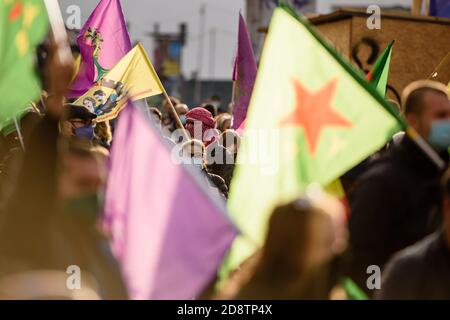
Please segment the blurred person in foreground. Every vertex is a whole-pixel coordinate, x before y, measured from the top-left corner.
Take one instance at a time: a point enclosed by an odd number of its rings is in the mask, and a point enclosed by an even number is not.
[[[14,123],[12,122],[0,131],[0,208],[4,205],[5,200],[9,197],[12,187],[16,180],[21,161],[22,161],[24,149],[23,151],[22,141],[25,145],[30,138],[31,133],[42,117],[34,108],[29,107],[17,120],[17,122],[20,132],[20,136]]]
[[[340,202],[322,192],[319,188],[311,187],[307,192],[305,197],[290,203],[278,206],[273,212],[268,224],[268,230],[265,243],[262,249],[249,259],[235,275],[231,277],[229,283],[224,286],[221,298],[232,297],[238,300],[255,299],[274,300],[324,300],[336,297],[333,293],[339,281],[337,257],[345,250],[347,242],[347,234],[345,224],[345,211]],[[237,290],[237,294],[232,293]]]
[[[366,287],[367,269],[371,264],[382,268],[394,253],[418,241],[436,230],[440,223],[440,179],[443,173],[409,136],[404,136],[399,143],[394,145],[367,170],[359,179],[358,184],[350,200],[352,213],[349,222],[352,262],[350,273],[353,280],[369,294],[373,293]],[[432,81],[424,80],[415,82],[406,87],[403,94],[404,111],[407,122],[423,139],[427,141],[447,165],[449,161],[450,133],[450,103],[445,85]]]
[[[450,300],[450,171],[448,170],[443,179],[442,184],[442,195],[443,199],[442,208],[443,221],[442,228],[419,242],[397,253],[389,262],[382,276],[382,280],[381,290],[377,296],[378,299],[441,299]]]
[[[47,63],[50,92],[56,99],[46,102],[47,113],[34,128],[26,145],[24,157],[13,193],[1,215],[0,228],[0,279],[22,272],[43,270],[66,271],[69,266],[76,265],[94,276],[99,285],[102,299],[123,299],[127,297],[121,276],[105,240],[97,229],[95,216],[100,210],[89,196],[99,191],[103,181],[100,163],[90,150],[75,144],[71,134],[69,139],[60,133],[60,124],[70,127],[66,120],[62,120],[65,111],[71,113],[61,103],[70,83],[73,65],[61,63],[56,55],[57,49],[54,45]],[[87,139],[81,139],[82,143],[91,146]]]

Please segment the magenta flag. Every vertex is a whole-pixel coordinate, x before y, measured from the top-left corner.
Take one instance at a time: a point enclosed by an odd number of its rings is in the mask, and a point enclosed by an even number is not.
[[[235,130],[239,128],[244,120],[245,120],[257,73],[257,66],[252,46],[245,22],[241,14],[239,16],[239,24],[238,45],[237,54],[235,60],[233,75],[234,88],[233,107],[233,127]]]
[[[138,108],[128,105],[121,113],[115,134],[111,157],[111,165],[105,201],[105,224],[112,234],[114,251],[119,261],[131,299],[195,299],[214,277],[237,232],[226,213],[224,200],[216,193],[212,192],[203,173],[194,167],[188,167],[174,162],[171,155],[172,151],[157,131],[150,124]]]
[[[131,43],[121,5],[120,0],[101,0],[84,25],[77,38],[77,43],[79,47],[82,59],[78,74],[72,83],[68,97],[73,98],[82,96],[86,92],[131,49]]]

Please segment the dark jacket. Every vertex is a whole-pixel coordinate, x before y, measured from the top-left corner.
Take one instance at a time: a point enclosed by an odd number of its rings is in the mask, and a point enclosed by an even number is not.
[[[376,265],[382,268],[391,256],[396,252],[420,240],[437,229],[440,224],[440,180],[442,172],[429,159],[409,138],[405,137],[401,143],[393,147],[379,159],[374,162],[359,180],[355,191],[350,200],[352,212],[349,223],[352,259],[351,276],[361,288],[366,288],[366,281],[368,276],[366,272],[368,266]]]
[[[378,299],[450,299],[450,249],[446,242],[445,236],[443,232],[436,232],[418,243],[396,254],[388,264],[383,274],[381,291],[377,296]]]
[[[207,166],[207,172],[220,176],[224,180],[227,187],[229,190],[231,181],[233,175],[234,165],[235,161],[233,156],[227,149],[222,146],[218,145],[210,145],[207,150],[208,151]],[[216,151],[222,152],[222,156],[216,158]],[[209,153],[209,148],[213,149]]]

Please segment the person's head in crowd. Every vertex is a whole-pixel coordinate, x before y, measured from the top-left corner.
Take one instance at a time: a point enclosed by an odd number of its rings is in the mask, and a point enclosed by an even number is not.
[[[161,106],[163,111],[168,114],[170,114],[170,103],[165,98]],[[172,96],[170,96],[169,99],[173,106],[175,106],[182,103],[181,102],[179,99],[178,99]]]
[[[200,169],[204,169],[205,165],[205,145],[200,140],[192,139],[181,144],[180,150],[181,150],[182,163],[188,165],[192,165]]]
[[[421,80],[412,83],[405,88],[402,99],[404,106],[404,110],[407,121],[413,128],[439,152],[446,151],[450,146],[450,102],[448,94],[448,90],[446,86],[438,82],[427,80]]]
[[[104,91],[102,90],[98,90],[94,92],[94,97],[96,101],[96,104],[101,105],[105,104],[107,100],[107,97]]]
[[[97,122],[94,129],[95,139],[94,137],[94,142],[99,145],[107,149],[109,149],[111,145],[112,137],[111,127],[109,121],[104,121],[102,122]]]
[[[180,104],[182,103],[175,105],[175,109],[179,117],[182,124],[182,125],[186,125],[186,116],[189,111],[189,109],[187,105],[185,104]]]
[[[237,299],[328,299],[333,288],[337,283],[337,279],[332,278],[331,261],[345,250],[347,242],[347,236],[345,226],[345,211],[340,202],[316,189],[308,192],[306,196],[293,202],[278,206],[273,212],[268,224],[268,231],[259,262],[250,281],[244,286],[238,295]]]
[[[211,96],[209,103],[210,104],[214,107],[216,115],[223,112],[223,110],[221,110],[222,105],[221,104],[221,97],[219,95],[215,94],[216,95]]]
[[[94,111],[96,104],[96,100],[94,98],[90,97],[87,97],[83,99],[83,106],[89,110],[90,112],[94,112]]]
[[[223,113],[216,117],[217,127],[217,129],[221,132],[223,132],[229,129],[231,129],[232,120],[232,116],[230,114],[226,113]]]
[[[163,117],[168,123],[166,124],[170,124],[170,122],[173,122],[171,110],[171,107],[169,101],[170,100],[171,104],[175,107],[177,104],[181,103],[180,100],[174,97],[170,97],[169,96],[169,100],[166,99],[164,99],[161,103],[161,110],[163,113]]]
[[[107,171],[106,162],[108,151],[99,146],[93,148],[89,142],[83,139],[74,138],[67,141],[60,155],[58,181],[58,199],[63,212],[69,214],[81,214],[91,222],[97,219],[100,209],[99,193],[103,191],[106,181]]]
[[[228,188],[230,187],[234,166],[234,159],[233,154],[226,149],[218,140],[217,140],[212,143],[206,147],[205,156],[206,167],[208,172],[220,176],[224,180]]]
[[[219,140],[222,146],[223,146],[233,155],[235,160],[236,160],[237,155],[240,147],[241,139],[239,135],[235,130],[230,129],[223,131],[219,138]]]
[[[91,140],[94,138],[94,125],[93,121],[97,116],[84,107],[74,104],[66,104],[65,106],[66,116],[65,121],[62,122],[61,127],[61,131],[63,135],[69,138],[72,137],[76,137]]]
[[[216,117],[217,113],[216,109],[215,108],[212,104],[206,104],[202,107],[209,111],[212,115],[214,117]]]
[[[185,128],[189,133],[191,138],[201,140],[207,146],[215,140],[214,136],[206,135],[207,131],[215,129],[216,124],[214,119],[211,113],[205,109],[201,107],[196,107],[189,111],[186,115],[186,124]]]
[[[153,121],[154,119],[155,124],[161,125],[162,121],[162,114],[160,110],[158,108],[154,107],[150,107],[149,110],[150,115],[152,118]]]

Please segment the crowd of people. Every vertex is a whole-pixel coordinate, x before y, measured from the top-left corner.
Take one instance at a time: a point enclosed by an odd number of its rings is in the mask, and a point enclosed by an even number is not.
[[[450,299],[450,173],[437,167],[406,133],[399,133],[387,146],[342,177],[350,209],[347,213],[341,203],[319,190],[308,191],[293,202],[282,204],[275,208],[271,217],[264,246],[237,268],[219,289],[212,283],[199,298],[218,299],[343,299],[352,298],[347,289],[348,278],[367,298],[392,299]],[[71,65],[64,64],[57,60],[54,47],[48,58],[45,75],[48,86],[38,102],[32,104],[20,119],[19,128],[4,130],[0,136],[0,298],[79,298],[126,299],[128,295],[119,266],[111,251],[108,232],[102,224],[102,198],[108,174],[109,149],[113,143],[114,121],[96,122],[96,113],[65,98],[73,72]],[[232,129],[233,118],[228,109],[218,105],[215,99],[193,108],[172,97],[158,106],[147,107],[147,114],[170,146],[178,148],[184,162],[198,168],[207,184],[227,201],[242,135]],[[412,83],[406,88],[402,98],[401,111],[406,120],[448,166],[450,141],[450,102],[447,87],[436,82],[425,80]],[[75,264],[90,276],[83,280],[83,291],[69,291],[62,273]],[[380,279],[372,278],[373,265],[381,270]],[[183,130],[178,140],[173,138],[175,130]]]

